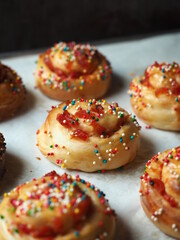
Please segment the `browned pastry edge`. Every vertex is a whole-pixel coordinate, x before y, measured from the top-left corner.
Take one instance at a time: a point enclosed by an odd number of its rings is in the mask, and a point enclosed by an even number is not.
[[[2,178],[5,172],[5,160],[4,156],[6,149],[6,145],[5,140],[2,134],[0,132],[0,179]]]
[[[25,99],[26,94],[26,90],[19,75],[12,69],[8,66],[4,65],[0,62],[0,122],[3,121],[7,120],[12,117],[13,117],[23,104]]]
[[[162,231],[168,235],[176,239],[180,239],[180,202],[180,170],[179,172],[180,166],[180,145],[179,147],[173,148],[157,154],[150,160],[147,162],[145,171],[141,178],[140,196],[141,204],[147,216],[152,222],[155,225]]]

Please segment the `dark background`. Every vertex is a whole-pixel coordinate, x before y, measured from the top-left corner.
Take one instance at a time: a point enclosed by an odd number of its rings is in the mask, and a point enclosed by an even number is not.
[[[151,34],[172,31],[180,29],[180,0],[0,0],[0,53],[5,52],[29,49],[43,48],[49,46],[58,41],[93,41],[101,39],[117,38],[142,35],[143,34]]]

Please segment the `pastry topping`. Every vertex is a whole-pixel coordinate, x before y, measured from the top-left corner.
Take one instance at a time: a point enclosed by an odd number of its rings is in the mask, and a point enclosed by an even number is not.
[[[79,125],[78,121],[76,121],[76,119],[66,110],[62,113],[64,114],[59,114],[57,115],[57,119],[61,125],[62,125],[67,128],[71,128]]]
[[[175,62],[171,64],[163,63],[160,64],[156,62],[154,64],[147,68],[145,72],[145,76],[141,78],[141,84],[146,86],[151,87],[156,89],[155,93],[157,97],[162,94],[172,95],[170,94],[176,95],[180,95],[180,65],[176,63]]]
[[[95,47],[88,44],[85,45],[81,44],[77,44],[74,42],[68,43],[60,42],[60,43],[53,45],[55,46],[47,51],[47,57],[48,55],[52,58],[57,54],[58,54],[58,58],[61,59],[65,58],[65,62],[64,60],[67,69],[65,70],[70,70],[73,68],[73,64],[76,60],[79,66],[80,65],[83,69],[84,70],[80,72],[82,76],[83,75],[89,73],[90,73],[96,68],[98,64],[99,56],[97,51]],[[73,72],[76,74],[77,71]]]
[[[94,191],[100,200],[101,204],[105,204],[106,201],[104,197],[105,195],[88,182],[81,180],[77,174],[76,179],[66,174],[60,176],[54,171],[47,174],[42,179],[34,179],[33,182],[28,182],[16,188],[8,194],[5,194],[4,197],[8,197],[9,202],[7,211],[12,213],[12,218],[8,219],[3,215],[1,215],[0,220],[5,221],[9,228],[10,234],[26,234],[30,235],[34,238],[52,239],[59,235],[64,235],[73,230],[76,236],[78,236],[82,227],[86,224],[86,220],[94,213],[94,208],[93,203],[88,193],[88,188],[85,192],[79,187],[79,183],[84,184],[89,188]],[[105,211],[104,214],[110,215],[115,214],[109,206]],[[34,221],[29,223],[28,218],[32,218],[33,217]],[[22,216],[24,220],[22,222]]]
[[[87,133],[80,129],[77,129],[73,131],[72,137],[81,139],[82,140],[86,141],[87,140],[89,136],[88,133]]]
[[[20,92],[22,87],[23,87],[21,79],[17,74],[15,71],[4,65],[0,62],[0,84],[7,84],[9,88],[13,95],[14,95]]]
[[[111,136],[115,132],[120,129],[123,125],[127,123],[129,116],[123,109],[120,109],[117,103],[107,104],[105,100],[100,100],[96,101],[96,100],[90,101],[92,100],[86,100],[82,99],[74,100],[71,102],[67,102],[63,109],[63,113],[59,113],[57,116],[57,121],[63,126],[71,130],[71,137],[78,138],[82,140],[87,140],[91,135],[96,135],[102,138],[107,138]],[[135,135],[130,137],[132,141]]]
[[[85,83],[87,82],[91,85],[92,79],[105,81],[107,75],[111,74],[112,71],[109,62],[99,53],[95,47],[88,44],[77,44],[73,42],[67,43],[61,42],[56,44],[51,48],[44,53],[45,54],[40,55],[40,59],[42,59],[42,63],[39,68],[38,75],[43,80],[43,84],[47,86],[52,89],[64,89],[67,91],[79,89],[79,90],[83,90]],[[93,77],[89,77],[92,73]],[[47,70],[49,71],[47,75]]]
[[[168,201],[172,208],[173,207],[177,207],[178,205],[178,204],[173,197],[168,195],[166,192],[164,183],[161,180],[157,179],[152,179],[154,180],[150,180],[150,185],[154,187],[163,197],[166,201]],[[152,184],[153,181],[153,186]]]
[[[178,185],[180,169],[178,166],[178,162],[180,158],[180,147],[179,147],[171,149],[168,154],[162,159],[159,158],[160,153],[156,155],[150,160],[147,162],[145,172],[141,178],[142,181],[145,181],[145,183],[149,183],[149,185],[146,185],[146,195],[148,195],[150,190],[149,187],[150,187],[157,190],[162,197],[172,206],[170,207],[177,208],[178,206],[178,202],[171,195],[172,191],[175,194],[179,194],[179,183]],[[164,168],[168,168],[169,170],[170,177],[166,177],[167,181],[164,182],[164,178],[163,176],[164,172]],[[152,178],[152,170],[154,174]],[[167,190],[167,189],[171,188],[171,191]],[[168,187],[165,186],[168,184]]]
[[[45,64],[46,64],[51,71],[56,73],[58,76],[62,78],[66,78],[67,76],[61,69],[54,67],[48,55],[46,55],[44,59]]]

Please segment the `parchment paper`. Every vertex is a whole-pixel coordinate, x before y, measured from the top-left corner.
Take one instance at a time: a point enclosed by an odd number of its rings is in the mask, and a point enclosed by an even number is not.
[[[32,179],[40,177],[50,171],[55,170],[59,173],[63,173],[64,171],[50,162],[41,155],[36,145],[36,131],[43,123],[51,106],[56,105],[59,101],[52,100],[41,94],[39,90],[35,89],[35,81],[33,76],[33,72],[36,66],[37,54],[18,54],[18,56],[2,59],[3,63],[8,65],[16,70],[22,78],[28,93],[26,103],[18,115],[12,119],[0,124],[0,131],[4,134],[7,145],[7,149],[6,162],[8,171],[0,185],[0,195],[2,199],[3,194],[19,184]],[[118,227],[116,236],[116,240],[142,240],[146,239],[151,240],[166,240],[171,238],[160,232],[150,221],[145,215],[141,207],[139,199],[139,194],[140,176],[144,169],[145,164],[155,153],[180,145],[180,133],[171,132],[152,129],[145,129],[145,125],[139,120],[140,125],[142,126],[141,135],[141,146],[138,154],[134,161],[128,165],[122,170],[117,170],[104,173],[105,174],[95,173],[91,174],[79,172],[80,177],[91,182],[105,192],[110,204],[116,211],[118,218]],[[98,49],[106,56],[112,64],[114,74],[112,88],[106,97],[107,101],[117,101],[119,105],[132,112],[129,99],[127,92],[130,81],[134,75],[142,74],[145,68],[156,60],[170,62],[175,61],[180,62],[180,33],[159,36],[131,41],[110,41],[107,43],[97,45]],[[74,171],[66,171],[74,175],[78,173]],[[41,160],[36,159],[40,156]]]

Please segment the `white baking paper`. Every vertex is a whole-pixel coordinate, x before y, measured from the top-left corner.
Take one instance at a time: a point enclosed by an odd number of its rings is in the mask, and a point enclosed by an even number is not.
[[[43,95],[39,90],[35,89],[35,81],[33,76],[33,72],[36,66],[37,54],[27,54],[23,53],[16,56],[12,56],[2,59],[3,63],[8,65],[16,70],[22,78],[28,93],[26,102],[23,108],[17,116],[12,119],[0,124],[0,131],[4,134],[7,145],[6,163],[8,171],[0,185],[0,195],[2,199],[3,194],[19,184],[32,179],[40,177],[49,171],[56,170],[59,174],[65,171],[50,162],[41,155],[36,145],[36,131],[43,123],[51,106],[55,105],[59,102],[51,99]],[[160,232],[150,221],[145,215],[141,207],[139,199],[139,194],[140,176],[144,169],[145,164],[155,153],[180,145],[180,133],[171,132],[154,129],[145,129],[145,125],[140,120],[139,122],[142,127],[141,134],[141,146],[138,154],[134,161],[128,165],[122,170],[114,170],[103,174],[97,173],[88,173],[78,172],[82,178],[94,184],[105,192],[111,206],[116,210],[118,221],[118,228],[116,236],[116,240],[166,240],[171,238]],[[132,111],[127,93],[128,87],[132,76],[143,73],[145,68],[156,60],[169,62],[176,61],[180,63],[180,32],[171,34],[129,41],[109,41],[106,43],[97,45],[98,49],[108,58],[112,65],[114,74],[112,87],[106,97],[107,101],[117,101],[119,105],[131,112]],[[74,171],[66,171],[74,176],[78,173]],[[42,160],[37,160],[38,156]]]

